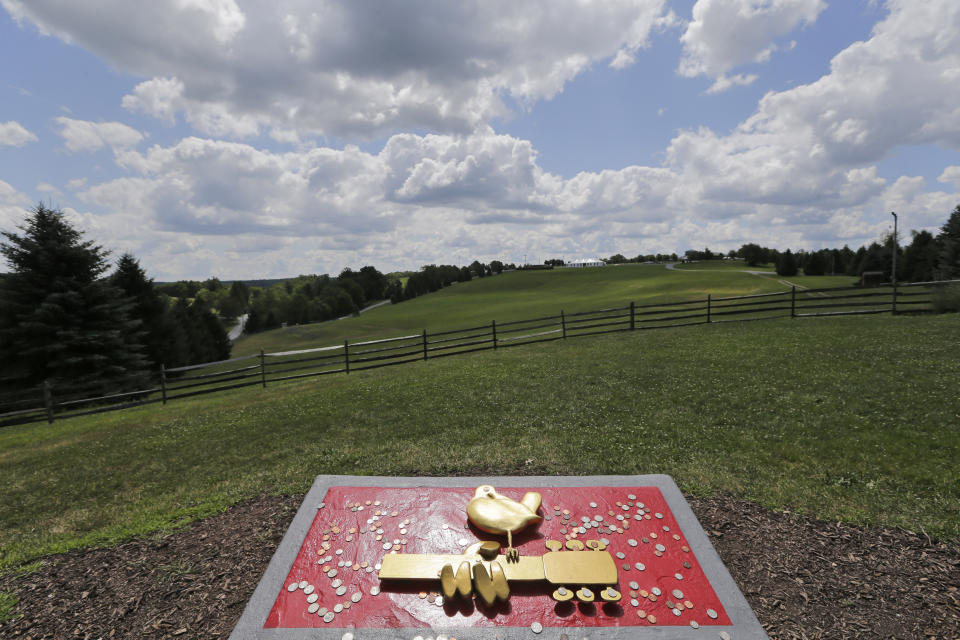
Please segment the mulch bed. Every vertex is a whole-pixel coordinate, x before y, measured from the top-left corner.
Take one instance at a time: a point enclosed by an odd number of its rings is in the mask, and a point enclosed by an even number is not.
[[[813,520],[731,499],[690,499],[691,507],[771,638],[960,638],[960,545],[901,530],[867,529]],[[110,548],[73,552],[48,558],[40,569],[27,575],[0,577],[0,591],[14,591],[19,599],[13,620],[0,624],[0,636],[7,638],[227,638],[235,625],[303,497],[260,497],[159,539],[138,540]]]

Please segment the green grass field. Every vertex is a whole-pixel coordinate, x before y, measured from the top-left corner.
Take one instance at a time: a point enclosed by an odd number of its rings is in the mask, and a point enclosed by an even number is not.
[[[394,305],[383,306],[353,318],[309,325],[294,326],[243,337],[234,345],[234,356],[256,353],[263,348],[266,352],[339,344],[345,339],[356,340],[375,339],[428,331],[440,331],[487,324],[492,320],[504,322],[558,314],[562,310],[568,313],[636,303],[705,299],[708,293],[716,297],[790,290],[790,286],[779,281],[778,277],[757,276],[734,269],[730,265],[746,269],[742,263],[717,263],[718,268],[690,273],[667,269],[662,265],[629,264],[585,269],[556,269],[548,271],[517,271],[457,284],[425,296]],[[851,278],[799,277],[796,284],[809,287],[848,286]]]
[[[47,554],[167,530],[265,492],[304,492],[317,474],[457,475],[668,473],[687,491],[698,495],[727,494],[823,518],[924,530],[938,536],[957,537],[960,508],[960,400],[957,393],[960,363],[952,346],[960,343],[960,317],[950,316],[885,316],[782,320],[635,332],[518,347],[391,368],[253,388],[47,424],[25,425],[0,429],[0,566],[13,567]]]

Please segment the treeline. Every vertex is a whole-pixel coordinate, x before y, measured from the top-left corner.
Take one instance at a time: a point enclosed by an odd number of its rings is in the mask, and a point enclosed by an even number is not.
[[[884,237],[881,242],[874,242],[855,251],[846,245],[840,249],[825,249],[814,251],[781,252],[754,244],[745,244],[736,253],[750,266],[773,263],[779,275],[788,276],[796,275],[802,271],[804,275],[813,276],[835,274],[859,277],[864,273],[873,272],[881,273],[884,280],[890,280],[893,274],[894,254],[896,250],[896,279],[900,281],[919,282],[960,278],[960,204],[955,209],[936,236],[927,231],[912,231],[910,243],[903,245],[895,240],[892,233]]]
[[[513,268],[513,265],[505,266],[500,260],[494,260],[488,265],[475,260],[468,266],[459,267],[452,265],[426,265],[418,272],[410,274],[405,284],[401,285],[399,280],[392,281],[388,290],[388,297],[394,304],[432,292],[451,285],[455,282],[466,282],[476,278],[481,278],[502,273],[505,269]]]
[[[171,367],[227,358],[230,352],[230,343],[216,316],[203,301],[180,299],[175,302],[158,292],[132,255],[124,254],[111,273],[108,252],[68,224],[60,211],[48,209],[41,204],[31,211],[20,233],[3,232],[0,250],[11,271],[0,278],[0,385],[4,391],[34,390],[45,381],[67,393],[76,392],[92,395],[145,388],[161,364]]]
[[[220,286],[210,280],[202,282],[179,282],[164,286],[164,290],[194,295],[215,305],[224,314],[248,312],[244,332],[250,334],[290,325],[325,321],[357,313],[370,303],[379,300],[389,300],[394,304],[432,292],[451,284],[500,273],[507,267],[496,260],[487,265],[475,260],[470,266],[429,265],[403,276],[395,275],[388,277],[372,266],[364,266],[358,271],[344,269],[336,278],[329,275],[302,275],[266,288],[249,287],[235,281],[230,287]]]

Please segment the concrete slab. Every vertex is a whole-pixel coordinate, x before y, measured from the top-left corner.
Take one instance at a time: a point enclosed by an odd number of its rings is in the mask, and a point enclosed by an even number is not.
[[[640,476],[408,478],[357,476],[317,476],[230,638],[263,640],[421,638],[499,639],[518,637],[619,639],[623,638],[768,638],[671,477],[663,475]],[[468,524],[464,510],[477,485],[491,484],[502,494],[517,500],[528,490],[541,492],[544,521],[513,536],[522,556],[543,556],[547,538],[565,542],[568,536],[606,540],[618,566],[618,589],[624,597],[619,603],[557,603],[549,596],[555,587],[546,582],[512,583],[510,600],[489,607],[469,599],[442,600],[438,581],[379,581],[378,566],[387,553],[461,554],[470,543],[497,538]]]

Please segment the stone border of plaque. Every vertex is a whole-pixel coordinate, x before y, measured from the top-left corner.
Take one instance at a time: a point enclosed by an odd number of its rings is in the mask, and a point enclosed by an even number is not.
[[[330,475],[317,476],[231,635],[231,640],[346,640],[371,638],[375,640],[454,637],[460,640],[499,640],[521,636],[577,640],[584,638],[602,640],[626,638],[654,638],[668,640],[699,638],[729,638],[733,640],[763,639],[767,636],[749,605],[722,562],[674,481],[666,474],[628,476],[528,476],[480,477],[430,477],[426,478]],[[529,627],[505,626],[430,628],[351,628],[335,627],[303,628],[264,628],[264,624],[280,592],[287,587],[285,582],[317,514],[317,509],[331,487],[340,486],[365,487],[472,487],[486,484],[507,489],[511,487],[658,487],[706,577],[723,606],[732,624],[728,626],[704,625],[699,628],[684,626],[549,627],[536,622]]]

